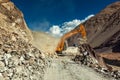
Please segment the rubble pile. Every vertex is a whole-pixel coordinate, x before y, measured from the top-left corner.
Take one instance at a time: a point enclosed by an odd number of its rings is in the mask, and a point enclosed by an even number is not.
[[[120,80],[120,65],[119,67],[120,61],[120,57],[116,55],[120,54],[120,18],[120,1],[118,1],[116,2],[111,4],[107,6],[106,7],[106,8],[102,10],[97,14],[83,23],[83,24],[85,27],[87,34],[87,40],[88,44],[90,44],[93,49],[94,47],[95,53],[96,51],[95,55],[89,55],[93,53],[88,49],[87,49],[82,52],[80,50],[81,54],[76,56],[74,60],[80,62],[83,64],[87,65],[95,69],[99,72],[112,76],[117,79]],[[82,36],[78,33],[79,34],[76,34],[67,39],[68,43],[68,47],[79,43],[78,39]],[[99,67],[101,66],[100,63],[104,66],[109,67],[109,65],[113,70],[104,69],[103,67]],[[73,30],[77,30],[79,28],[79,24],[77,27]],[[101,53],[102,54],[105,53],[104,55],[100,56]],[[117,70],[115,70],[112,68],[117,68]],[[97,57],[95,56],[96,54],[97,56]],[[98,63],[96,61],[97,59]],[[111,53],[113,54],[108,54]],[[97,54],[98,52],[99,54]],[[107,63],[107,66],[106,65]]]
[[[38,49],[34,47],[30,44],[26,43],[23,39],[19,38],[19,36],[14,37],[16,40],[17,41],[12,40],[13,37],[11,35],[6,33],[7,35],[0,34],[0,42],[1,40],[0,45],[0,80],[42,80],[44,74],[45,66],[47,65],[45,60],[44,58],[43,60],[44,56]]]
[[[90,50],[90,46],[85,44],[83,45],[81,45],[78,47],[80,52],[78,56],[77,54],[73,60],[76,62],[82,64],[80,65],[85,65],[92,68],[96,71],[106,76],[109,76],[115,78],[117,80],[119,80],[120,78],[120,71],[118,70],[116,70],[112,71],[114,70],[110,70],[106,68],[101,67],[98,62],[94,57],[94,55],[92,55],[92,47]]]
[[[44,71],[46,67],[45,68],[47,61],[43,58],[45,58],[44,54],[38,49],[31,44],[32,40],[32,36],[31,32],[28,28],[24,20],[22,12],[9,0],[0,0],[0,80],[43,80],[43,76],[45,71]]]

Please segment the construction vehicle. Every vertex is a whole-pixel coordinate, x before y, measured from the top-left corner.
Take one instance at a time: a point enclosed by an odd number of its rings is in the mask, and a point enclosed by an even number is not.
[[[58,53],[63,51],[64,50],[64,46],[66,45],[64,45],[66,40],[67,39],[72,36],[78,33],[81,33],[82,39],[84,41],[88,40],[87,39],[86,36],[86,32],[85,27],[81,24],[80,23],[79,28],[72,30],[61,37],[61,39],[57,46],[56,51]]]

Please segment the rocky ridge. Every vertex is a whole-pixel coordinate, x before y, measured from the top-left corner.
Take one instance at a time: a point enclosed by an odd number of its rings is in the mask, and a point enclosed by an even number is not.
[[[7,0],[0,0],[0,80],[43,80],[43,76],[45,71],[45,68],[47,64],[46,62],[48,62],[43,58],[45,58],[44,54],[38,49],[31,44],[33,37],[32,39],[32,34],[30,30],[28,28],[24,20],[24,18],[22,12],[18,9],[16,7],[11,1]]]
[[[110,52],[114,51],[115,53],[116,49],[115,48],[119,46],[120,40],[119,34],[120,32],[120,25],[119,27],[120,23],[120,1],[118,1],[116,2],[112,4],[111,4],[97,14],[96,15],[85,22],[83,23],[86,28],[87,34],[88,42],[91,46],[97,50],[98,48],[99,50],[97,51],[102,52],[108,51]],[[69,45],[73,45],[73,43],[76,43],[78,38],[80,37],[80,34],[76,34],[78,35],[75,35],[68,39]],[[75,29],[79,27],[77,25],[77,27]]]
[[[32,41],[32,37],[31,32],[28,28],[24,20],[24,17],[22,13],[13,3],[8,0],[1,0],[0,3],[0,25],[1,31],[2,29],[7,31],[12,34],[16,34],[26,41],[27,42],[28,42]]]

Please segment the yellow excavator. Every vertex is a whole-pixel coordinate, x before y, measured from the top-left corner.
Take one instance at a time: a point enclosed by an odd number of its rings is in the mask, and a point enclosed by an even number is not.
[[[57,46],[56,50],[57,54],[58,52],[62,52],[64,48],[64,44],[66,39],[67,39],[73,35],[78,34],[76,33],[81,33],[81,35],[83,40],[87,40],[86,36],[86,32],[85,27],[81,24],[78,26],[80,27],[69,32],[62,36],[60,41]]]

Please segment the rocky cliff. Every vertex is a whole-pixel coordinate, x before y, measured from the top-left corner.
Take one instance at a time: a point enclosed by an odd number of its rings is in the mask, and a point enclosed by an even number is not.
[[[16,7],[11,1],[7,0],[0,0],[0,80],[43,80],[44,71],[46,63],[45,59],[42,58],[44,58],[44,54],[38,49],[31,44],[32,38],[32,34],[30,30],[28,28],[24,20],[22,12],[18,9]]]
[[[86,28],[87,33],[88,43],[99,52],[106,52],[104,51],[111,52],[120,52],[120,34],[119,36],[120,32],[120,1],[116,2],[108,6],[100,12],[93,17],[88,20],[87,21],[83,23]],[[78,35],[75,35],[68,39],[69,45],[73,45],[73,43],[76,43],[78,38],[80,37],[80,34],[76,34]],[[78,28],[77,26],[75,29]]]
[[[9,33],[13,35],[15,35],[15,34],[22,38],[23,39],[27,42],[30,42],[32,39],[31,33],[26,24],[24,20],[22,12],[19,10],[17,8],[13,3],[8,0],[0,0],[0,30],[4,31],[8,31],[6,32]]]

